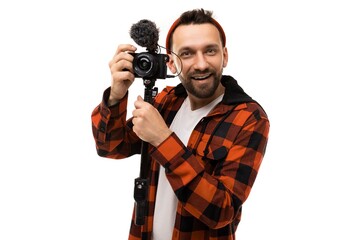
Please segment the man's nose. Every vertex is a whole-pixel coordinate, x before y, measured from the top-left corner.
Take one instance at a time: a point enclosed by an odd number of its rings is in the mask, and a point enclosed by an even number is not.
[[[208,68],[208,62],[205,55],[202,53],[197,53],[196,56],[194,66],[194,68],[200,70],[204,70]]]

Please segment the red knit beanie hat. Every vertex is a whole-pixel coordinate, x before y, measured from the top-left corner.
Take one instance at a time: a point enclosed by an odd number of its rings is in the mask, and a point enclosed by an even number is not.
[[[166,39],[166,50],[169,55],[170,53],[170,40],[173,33],[178,26],[179,26],[180,18],[178,18],[172,25],[169,30]],[[211,23],[217,28],[220,33],[221,39],[224,47],[225,45],[226,47],[226,38],[225,33],[222,27],[221,26],[215,19],[211,18]]]

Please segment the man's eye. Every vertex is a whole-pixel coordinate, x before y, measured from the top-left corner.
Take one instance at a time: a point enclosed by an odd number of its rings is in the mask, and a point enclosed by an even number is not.
[[[211,55],[215,55],[216,54],[216,50],[212,48],[207,50],[207,54]]]
[[[184,51],[186,52],[182,52],[180,55],[180,56],[185,57],[190,55],[190,52],[188,51]]]

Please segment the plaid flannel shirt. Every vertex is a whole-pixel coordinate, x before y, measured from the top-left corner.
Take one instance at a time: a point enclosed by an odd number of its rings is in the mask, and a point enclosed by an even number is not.
[[[166,176],[178,199],[178,203],[175,224],[173,231],[173,240],[226,240],[235,239],[235,232],[241,217],[242,205],[247,198],[253,185],[265,153],[270,125],[266,114],[260,105],[247,95],[231,76],[223,76],[221,81],[225,88],[224,96],[221,102],[206,116],[198,123],[191,135],[187,147],[182,143],[174,132],[161,144],[156,148],[150,145],[149,154],[151,163],[148,177],[150,181],[148,200],[148,208],[145,224],[141,226],[135,225],[133,216],[130,229],[129,240],[151,239],[159,165],[165,166]],[[118,104],[109,108],[106,104],[109,94],[109,88],[104,93],[103,100],[92,112],[92,128],[99,156],[117,159],[125,158],[135,154],[140,154],[141,148],[141,142],[132,129],[131,119],[126,122],[127,96]],[[187,95],[183,86],[180,84],[176,87],[167,87],[156,97],[153,104],[159,111],[169,126]]]

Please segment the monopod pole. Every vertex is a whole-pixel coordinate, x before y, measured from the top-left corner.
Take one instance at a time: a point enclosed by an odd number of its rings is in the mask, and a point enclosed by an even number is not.
[[[134,193],[135,205],[135,225],[144,225],[145,221],[145,218],[147,210],[147,206],[146,202],[148,193],[149,183],[148,175],[150,166],[150,162],[148,152],[149,143],[142,141],[141,150],[141,154],[140,173],[139,177],[135,179]],[[154,88],[155,83],[155,79],[150,80],[148,79],[144,79],[145,90],[144,93],[144,100],[147,102],[152,104],[153,100],[157,93],[157,88]]]

